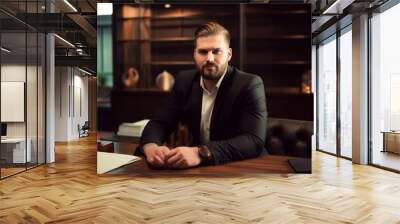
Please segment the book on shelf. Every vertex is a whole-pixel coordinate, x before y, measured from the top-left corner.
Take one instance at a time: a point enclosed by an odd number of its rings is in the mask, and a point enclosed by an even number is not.
[[[123,123],[119,126],[118,130],[117,135],[124,136],[136,137],[140,137],[145,127],[149,121],[148,119],[147,119],[136,122],[130,123]]]

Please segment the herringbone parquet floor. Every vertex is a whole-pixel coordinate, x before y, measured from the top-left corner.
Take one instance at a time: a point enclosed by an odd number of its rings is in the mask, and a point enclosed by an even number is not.
[[[400,223],[400,175],[368,166],[352,165],[350,161],[336,158],[316,151],[313,155],[313,175],[288,175],[270,174],[223,178],[219,177],[162,177],[156,178],[143,176],[97,176],[96,171],[96,144],[94,136],[66,144],[56,144],[56,164],[46,165],[0,181],[0,223],[172,223],[340,223]]]

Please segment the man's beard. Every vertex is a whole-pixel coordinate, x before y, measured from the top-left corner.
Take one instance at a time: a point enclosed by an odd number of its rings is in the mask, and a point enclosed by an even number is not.
[[[219,68],[216,64],[212,63],[206,63],[199,68],[200,73],[203,78],[204,79],[214,81],[216,81],[220,79],[224,73],[228,65],[228,63],[227,63],[223,65]]]

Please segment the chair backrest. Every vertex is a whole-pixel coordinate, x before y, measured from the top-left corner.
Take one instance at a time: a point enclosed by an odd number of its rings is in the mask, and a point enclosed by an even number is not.
[[[90,127],[89,123],[90,125],[89,121],[85,121],[84,126],[83,124],[82,129],[89,129]]]
[[[267,131],[266,142],[265,146],[269,153],[279,155],[285,155],[299,157],[311,157],[311,140],[313,132],[313,121],[308,121],[287,119],[273,118],[267,118]]]

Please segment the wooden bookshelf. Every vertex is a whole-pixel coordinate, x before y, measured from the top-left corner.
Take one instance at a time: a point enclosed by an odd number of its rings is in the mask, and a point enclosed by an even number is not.
[[[120,4],[115,6],[114,23],[116,28],[114,45],[117,57],[116,57],[114,70],[116,74],[114,85],[117,88],[123,88],[121,81],[121,75],[130,67],[135,67],[141,76],[139,83],[141,87],[153,87],[156,75],[165,70],[174,75],[183,69],[194,68],[193,55],[194,39],[193,34],[196,28],[210,19],[218,21],[232,31],[232,43],[238,47],[239,36],[237,24],[239,24],[239,5],[215,5],[211,7],[204,5],[198,5],[178,4],[168,10],[162,5],[137,5],[139,4],[125,5]],[[238,54],[233,61],[238,61]]]
[[[208,21],[217,21],[227,28],[231,34],[231,46],[233,50],[233,56],[230,64],[247,72],[259,75],[263,79],[266,91],[269,115],[284,118],[312,120],[312,94],[301,93],[303,81],[310,79],[311,73],[311,6],[306,4],[279,5],[275,4],[221,4],[205,5],[175,4],[169,9],[164,8],[164,4],[115,4],[113,17],[114,35],[114,83],[113,110],[115,122],[132,121],[132,116],[138,119],[142,119],[141,115],[149,116],[153,112],[142,108],[149,106],[148,110],[155,107],[147,104],[153,101],[158,103],[167,93],[154,91],[155,77],[165,69],[173,75],[183,70],[196,68],[193,60],[194,32],[198,26]],[[139,71],[140,77],[139,85],[136,90],[126,90],[121,81],[122,74],[130,67],[134,67]],[[144,101],[143,105],[130,105],[135,108],[142,107],[140,114],[127,106],[125,101]]]

